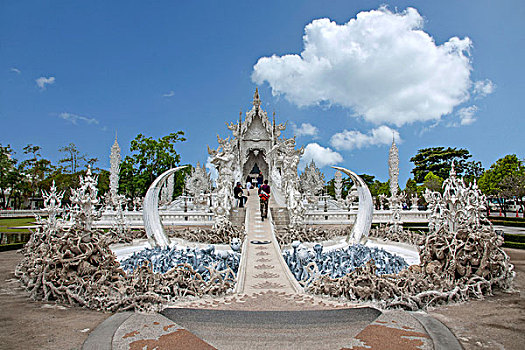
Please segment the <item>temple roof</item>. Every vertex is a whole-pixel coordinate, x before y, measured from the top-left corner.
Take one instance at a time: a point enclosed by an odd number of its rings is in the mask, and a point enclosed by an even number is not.
[[[275,124],[275,113],[273,123],[269,120],[267,112],[262,109],[260,96],[257,88],[256,88],[252,102],[253,106],[248,112],[246,112],[244,121],[242,121],[242,111],[238,123],[232,123],[228,124],[228,128],[233,132],[234,137],[244,139],[248,136],[250,138],[267,139],[271,139],[279,137],[282,130],[285,130],[287,124]],[[263,131],[266,131],[266,135],[263,135]]]

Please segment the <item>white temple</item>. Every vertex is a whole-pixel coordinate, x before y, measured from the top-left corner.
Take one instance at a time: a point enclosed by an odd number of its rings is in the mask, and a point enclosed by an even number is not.
[[[242,112],[240,113],[238,123],[232,123],[228,124],[228,129],[232,131],[233,136],[232,141],[232,151],[235,156],[235,162],[234,181],[239,181],[243,182],[248,176],[257,176],[258,172],[262,172],[264,178],[268,179],[272,173],[276,173],[281,174],[282,168],[282,162],[271,152],[278,143],[282,131],[286,129],[286,124],[276,124],[275,119],[275,112],[272,121],[269,120],[267,113],[261,107],[261,101],[259,96],[258,89],[256,89],[253,100],[253,106],[250,111],[246,112],[244,122],[242,119]]]
[[[173,174],[159,186],[160,201],[159,214],[163,225],[207,225],[224,226],[230,223],[232,212],[236,211],[233,190],[236,181],[245,184],[247,178],[255,177],[261,172],[265,179],[269,180],[272,190],[272,197],[275,201],[280,213],[284,213],[290,226],[309,224],[354,224],[358,215],[359,204],[362,200],[355,182],[345,199],[342,195],[342,174],[338,171],[335,175],[335,185],[336,199],[322,193],[324,185],[324,176],[312,161],[306,168],[299,178],[298,165],[304,151],[303,147],[297,149],[295,139],[280,136],[286,128],[286,124],[276,124],[275,112],[270,122],[267,112],[262,109],[258,88],[254,94],[251,109],[244,114],[241,112],[237,123],[227,123],[228,129],[232,132],[232,136],[225,139],[218,137],[218,147],[214,149],[207,148],[212,161],[218,172],[215,189],[206,168],[198,165],[185,180],[186,193],[173,200]],[[402,194],[398,193],[399,160],[397,148],[393,140],[389,155],[389,170],[391,191],[393,195],[389,198],[390,210],[376,210],[373,214],[373,223],[393,223],[396,228],[401,227],[402,222],[424,222],[428,220],[428,212],[407,211],[401,210]],[[111,151],[110,192],[110,202],[114,209],[119,202],[117,198],[120,149],[116,139]],[[127,222],[134,227],[141,227],[143,223],[143,212],[134,205],[132,210],[124,213]],[[116,214],[110,210],[104,214],[100,224],[108,224]]]

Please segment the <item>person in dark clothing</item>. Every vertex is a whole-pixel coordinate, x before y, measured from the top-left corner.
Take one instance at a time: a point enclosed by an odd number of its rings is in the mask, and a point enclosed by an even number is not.
[[[243,195],[243,190],[240,182],[239,181],[234,189],[234,197],[238,199],[239,201],[239,206],[240,208],[244,207],[244,203],[247,201],[247,197]]]
[[[266,218],[267,218],[268,211],[268,207],[270,196],[270,187],[268,184],[268,180],[264,180],[264,184],[260,187],[258,191],[260,199],[260,209],[262,221]]]
[[[264,178],[262,173],[261,171],[257,177],[257,187],[260,188],[263,184],[263,180]]]

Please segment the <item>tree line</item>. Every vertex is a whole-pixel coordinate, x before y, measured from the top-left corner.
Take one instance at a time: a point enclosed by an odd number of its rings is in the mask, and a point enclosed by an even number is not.
[[[98,176],[98,190],[100,196],[104,196],[109,190],[109,171],[97,167],[98,158],[92,158],[81,152],[74,142],[59,149],[62,156],[56,164],[43,156],[41,146],[29,144],[23,148],[21,162],[17,159],[15,151],[8,145],[4,146],[0,144],[0,209],[29,209],[41,207],[42,201],[42,190],[48,191],[54,181],[58,190],[65,191],[64,200],[68,203],[71,189],[79,186],[79,178],[86,173],[89,166],[93,174]],[[185,141],[184,134],[181,130],[166,136],[156,139],[139,134],[130,143],[130,155],[126,156],[120,165],[119,193],[125,195],[131,202],[138,197],[143,197],[153,180],[163,172],[175,166],[180,165],[180,157],[175,148],[176,143]],[[191,171],[191,166],[175,175],[174,197],[179,195],[183,192],[185,174]]]

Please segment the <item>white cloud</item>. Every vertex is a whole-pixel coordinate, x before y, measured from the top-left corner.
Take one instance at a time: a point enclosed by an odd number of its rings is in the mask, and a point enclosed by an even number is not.
[[[42,76],[35,80],[36,83],[39,88],[44,89],[45,89],[46,85],[51,85],[55,83],[55,77],[46,77]]]
[[[268,82],[274,95],[283,95],[291,102],[299,106],[306,106],[324,103],[340,105],[354,110],[356,116],[363,116],[366,120],[377,124],[384,123],[398,126],[418,121],[438,120],[444,115],[451,113],[455,106],[469,99],[471,63],[468,56],[472,41],[468,38],[460,39],[454,36],[441,45],[437,45],[429,34],[422,30],[424,19],[415,8],[408,8],[400,13],[394,13],[382,6],[377,10],[362,12],[348,22],[340,25],[326,18],[314,20],[306,26],[303,38],[304,48],[301,53],[260,58],[253,69],[252,80],[259,85]]]
[[[311,136],[316,137],[319,131],[319,129],[315,126],[309,123],[302,123],[300,127],[296,127],[298,126],[292,122],[292,128],[293,126],[294,133],[297,137],[304,136]]]
[[[330,140],[330,144],[337,150],[348,150],[364,148],[369,146],[378,145],[390,145],[394,136],[397,144],[402,142],[398,131],[383,125],[370,131],[367,135],[355,130],[343,130],[345,131],[333,135]]]
[[[472,105],[472,106],[461,108],[457,113],[460,118],[460,125],[469,125],[475,122],[477,118],[475,118],[475,114],[478,110],[478,108],[476,105]]]
[[[171,91],[167,93],[162,95],[164,97],[171,97],[175,95],[174,91],[172,89]]]
[[[495,88],[495,85],[491,80],[487,79],[483,81],[478,81],[474,82],[473,89],[473,93],[478,97],[483,97],[488,95],[494,92]]]
[[[15,67],[14,67],[10,69],[10,71],[15,73],[17,74],[21,74],[21,70],[20,70]]]
[[[305,148],[304,154],[302,156],[298,166],[299,169],[304,169],[306,165],[312,161],[313,159],[317,166],[317,167],[321,168],[328,165],[334,165],[343,161],[343,157],[338,153],[327,147],[328,148],[323,147],[316,143],[309,143]]]
[[[65,112],[59,114],[60,118],[70,122],[75,125],[79,125],[78,124],[79,121],[84,122],[88,124],[99,124],[98,120],[94,118],[90,118]]]

